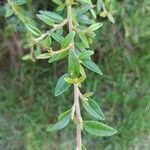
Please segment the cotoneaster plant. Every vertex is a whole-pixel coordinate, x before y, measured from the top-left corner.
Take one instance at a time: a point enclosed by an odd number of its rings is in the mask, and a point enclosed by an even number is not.
[[[85,72],[86,68],[102,76],[102,72],[99,67],[92,61],[91,56],[94,52],[90,47],[95,37],[95,30],[101,28],[103,24],[97,21],[97,15],[100,15],[102,17],[107,17],[114,24],[114,20],[110,12],[108,12],[102,0],[97,0],[97,4],[92,4],[91,0],[52,0],[57,5],[56,12],[52,12],[47,10],[40,10],[37,16],[41,21],[45,23],[47,31],[43,31],[35,26],[34,22],[29,20],[30,18],[21,14],[21,8],[18,6],[23,4],[18,0],[8,0],[8,3],[5,5],[10,8],[8,15],[14,13],[25,25],[27,30],[31,33],[29,37],[31,40],[29,45],[31,46],[31,54],[23,57],[23,60],[30,59],[35,60],[44,59],[48,59],[49,63],[55,62],[64,59],[68,59],[68,72],[62,75],[57,82],[55,89],[55,96],[58,96],[62,94],[66,91],[73,85],[74,97],[73,106],[63,113],[58,117],[58,122],[47,127],[46,132],[52,132],[57,131],[64,128],[72,121],[76,124],[76,150],[84,150],[86,149],[82,142],[82,132],[86,131],[90,134],[101,137],[111,136],[117,132],[116,130],[100,122],[106,119],[102,111],[96,102],[92,98],[92,92],[85,93],[81,92],[82,88],[82,84],[87,77]],[[92,118],[99,121],[85,120],[81,115],[80,106],[81,102],[85,110],[90,114]],[[47,51],[43,53],[34,52],[34,47],[40,47],[41,45]],[[57,42],[59,49],[56,50],[52,45],[53,42]]]

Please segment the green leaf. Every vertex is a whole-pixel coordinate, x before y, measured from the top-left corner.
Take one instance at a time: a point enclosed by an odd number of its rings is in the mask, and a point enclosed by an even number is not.
[[[109,21],[114,24],[115,24],[115,21],[113,17],[109,12],[107,16],[109,20]]]
[[[63,3],[61,6],[57,7],[56,11],[59,12],[59,11],[63,11],[66,5]]]
[[[108,13],[105,9],[104,11],[100,13],[100,16],[105,18],[106,17],[108,16]]]
[[[74,77],[78,77],[80,73],[79,67],[80,69],[80,64],[78,59],[76,55],[74,50],[70,50],[69,53],[69,65],[68,70],[71,76]]]
[[[54,3],[60,6],[64,4],[63,3],[61,0],[52,0]]]
[[[41,11],[43,10],[39,11],[41,14],[46,16],[54,21],[54,22],[59,23],[63,21],[64,20],[61,16],[54,12],[48,11]]]
[[[80,16],[77,18],[78,22],[82,23],[83,24],[87,24],[88,25],[96,23],[95,22],[95,21],[91,19],[86,15],[81,15],[83,16]]]
[[[76,13],[77,18],[78,17],[83,15],[92,7],[89,5],[81,5],[81,8],[78,9]]]
[[[60,28],[56,30],[56,33],[60,35],[64,34],[63,33],[63,28]]]
[[[97,9],[97,11],[99,14],[103,6],[103,4],[102,0],[97,0],[97,5],[96,3]]]
[[[51,38],[52,37],[48,36],[42,41],[41,40],[41,44],[45,46],[44,47],[48,48],[49,49],[51,45]]]
[[[101,27],[102,27],[103,24],[101,23],[96,23],[92,25],[87,29],[91,31],[92,31],[96,30]]]
[[[67,74],[65,74],[61,77],[60,78],[57,82],[55,89],[55,96],[57,96],[61,94],[67,90],[70,86],[72,84],[70,84],[66,82],[65,82],[64,78],[69,77],[69,75]]]
[[[49,60],[48,62],[51,63],[62,59],[66,57],[67,55],[68,57],[68,50],[66,51],[64,51],[60,53],[52,55],[52,56]]]
[[[33,59],[32,58],[31,54],[26,54],[28,55],[24,55],[22,58],[23,61],[29,60]]]
[[[103,114],[101,110],[95,101],[91,100],[87,101],[83,100],[83,105],[86,110],[90,115],[99,120],[104,120],[105,119]]]
[[[52,55],[49,53],[45,53],[41,54],[37,56],[36,55],[36,59],[49,59]]]
[[[79,36],[81,40],[85,45],[88,49],[89,47],[89,45],[88,40],[85,34],[81,33],[79,33]]]
[[[27,3],[27,0],[16,0],[15,3],[15,4],[19,5],[23,5],[23,4]]]
[[[70,114],[70,113],[72,109],[66,111],[65,112],[58,116],[58,120],[62,120],[63,119],[69,114]]]
[[[6,3],[5,6],[5,17],[9,17],[12,16],[13,12],[13,11],[10,4],[8,3]]]
[[[88,101],[83,100],[83,105],[86,110],[91,116],[95,117],[95,119],[101,120],[105,120],[105,117],[102,111],[98,105],[94,100],[91,99]]]
[[[71,118],[71,110],[69,110],[65,112],[59,116],[59,121],[55,124],[49,126],[46,130],[48,132],[52,132],[65,128],[68,124]]]
[[[75,32],[73,31],[74,32],[70,32],[64,39],[61,44],[61,47],[64,48],[68,46],[73,40],[75,36]]]
[[[84,66],[93,71],[101,75],[103,75],[103,74],[99,67],[92,61],[88,59],[84,60],[83,59],[82,63]]]
[[[82,150],[86,150],[85,146],[82,144]]]
[[[80,0],[81,3],[86,3],[92,5],[92,4],[91,0]]]
[[[117,133],[117,131],[111,127],[106,125],[105,124],[93,121],[84,121],[83,124],[84,129],[88,132],[93,135],[102,137],[109,136],[113,135]]]
[[[88,50],[90,51],[86,51],[79,54],[79,59],[81,60],[89,58],[90,56],[94,54],[94,51]]]
[[[38,28],[30,24],[27,24],[25,25],[28,30],[34,35],[36,36],[40,36],[41,33]]]
[[[98,18],[97,17],[95,12],[91,7],[90,11],[94,19]]]
[[[36,16],[45,23],[50,26],[53,26],[54,25],[54,21],[48,17],[44,15],[38,14]]]
[[[53,39],[57,41],[57,42],[61,44],[64,39],[65,38],[61,35],[55,32],[51,33],[50,33]]]

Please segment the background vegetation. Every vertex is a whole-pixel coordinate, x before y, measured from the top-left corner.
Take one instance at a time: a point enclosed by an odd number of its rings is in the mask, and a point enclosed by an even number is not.
[[[106,117],[106,122],[110,125],[118,130],[118,134],[111,137],[103,138],[96,138],[84,133],[84,142],[89,150],[150,150],[150,106],[149,102],[150,98],[150,41],[150,0],[106,0],[107,6],[113,12],[116,23],[112,24],[106,19],[99,18],[99,20],[104,22],[103,28],[97,32],[97,37],[93,47],[96,51],[92,59],[101,66],[104,76],[100,78],[93,73],[89,72],[88,81],[84,86],[89,90],[94,90],[94,96],[96,100],[100,105]],[[57,116],[68,108],[68,105],[72,106],[72,99],[68,98],[72,95],[72,90],[64,95],[58,97],[54,97],[54,89],[56,81],[64,72],[66,61],[61,61],[56,64],[48,64],[44,61],[21,61],[23,55],[31,51],[26,48],[26,44],[29,39],[29,36],[19,18],[14,15],[12,16],[5,11],[7,7],[4,1],[0,1],[1,4],[0,9],[0,149],[5,150],[18,150],[22,149],[29,150],[57,150],[64,149],[71,150],[72,145],[75,145],[74,137],[75,135],[74,124],[71,125],[63,131],[55,133],[46,133],[45,130],[49,123],[56,123]],[[54,10],[55,8],[52,2],[46,1],[37,1],[27,0],[26,4],[22,5],[20,10],[25,16],[29,16],[35,20],[36,24],[38,24],[35,14],[41,9],[49,9]]]

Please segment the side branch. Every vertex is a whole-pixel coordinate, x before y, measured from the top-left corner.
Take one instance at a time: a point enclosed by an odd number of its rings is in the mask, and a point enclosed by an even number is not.
[[[35,44],[45,38],[51,33],[62,27],[67,24],[68,20],[69,19],[65,19],[62,23],[55,25],[54,28],[53,28],[50,30],[49,30],[45,33],[40,36],[41,37],[36,38],[33,40],[33,44]]]

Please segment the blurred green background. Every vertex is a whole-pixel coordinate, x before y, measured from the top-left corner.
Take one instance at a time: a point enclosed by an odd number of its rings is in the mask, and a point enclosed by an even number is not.
[[[106,123],[118,130],[117,134],[111,137],[103,138],[94,137],[85,132],[83,134],[83,142],[89,150],[150,150],[150,0],[105,0],[108,4],[109,10],[113,10],[116,23],[112,24],[106,19],[97,18],[104,23],[103,27],[97,32],[97,37],[93,47],[95,51],[93,59],[103,70],[104,76],[100,77],[89,71],[88,78],[84,84],[83,89],[88,91],[93,90],[95,99],[101,107],[106,117]],[[63,95],[58,97],[54,97],[54,89],[57,79],[66,71],[66,61],[60,61],[59,63],[49,64],[45,61],[39,61],[35,62],[29,61],[22,61],[21,57],[30,51],[24,46],[28,38],[28,33],[26,33],[24,26],[18,18],[14,15],[6,14],[6,1],[0,1],[0,150],[71,150],[75,149],[75,127],[73,123],[63,130],[53,133],[46,133],[45,130],[49,124],[57,121],[57,116],[72,106],[73,101],[72,96],[72,89]],[[27,4],[21,6],[21,10],[23,14],[34,18],[35,14],[41,9],[49,9],[54,10],[55,8],[52,2],[48,1],[36,1],[28,0]],[[91,118],[86,113],[82,111],[83,118]]]

